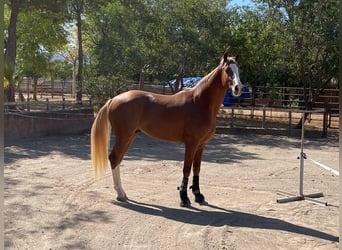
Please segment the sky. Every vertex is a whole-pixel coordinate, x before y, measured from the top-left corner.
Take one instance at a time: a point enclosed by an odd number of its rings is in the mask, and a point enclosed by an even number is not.
[[[241,6],[246,5],[252,4],[252,1],[250,0],[231,0],[229,4],[230,5],[232,6],[235,5]]]

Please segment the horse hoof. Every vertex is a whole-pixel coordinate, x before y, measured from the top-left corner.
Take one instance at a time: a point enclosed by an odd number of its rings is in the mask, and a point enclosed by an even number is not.
[[[199,194],[195,195],[195,202],[199,203],[203,203],[205,200],[204,196],[202,194]]]
[[[124,202],[126,202],[128,200],[127,196],[119,197],[118,195],[117,200],[117,201]]]
[[[181,201],[180,206],[185,207],[189,207],[191,203],[189,199],[186,191],[180,191],[180,197]]]
[[[190,207],[191,203],[189,199],[185,200],[183,200],[180,202],[180,206],[183,207]]]

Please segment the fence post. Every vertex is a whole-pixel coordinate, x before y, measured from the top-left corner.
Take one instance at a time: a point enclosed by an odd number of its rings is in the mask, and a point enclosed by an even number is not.
[[[46,103],[47,101],[46,106],[46,110],[49,111],[49,100],[50,99],[46,98]]]
[[[27,101],[27,111],[30,111],[30,98],[28,98]]]
[[[288,119],[289,117],[289,136],[293,135],[292,134],[292,112],[293,111],[289,110]]]
[[[266,115],[265,105],[263,105],[263,110],[262,125],[263,130],[265,127],[265,121],[266,117],[265,119]]]
[[[327,108],[324,109],[323,118],[323,124],[322,137],[327,137],[327,131],[328,125],[327,127],[328,116],[328,112]]]
[[[256,96],[256,87],[254,86],[252,86],[252,102],[251,103],[252,107],[255,107],[256,103],[256,99],[255,101],[256,97],[255,94]]]
[[[230,127],[233,128],[234,112],[234,108],[232,106],[231,113],[231,120]]]
[[[140,72],[139,85],[139,90],[144,90],[144,71],[142,71]]]
[[[62,100],[62,109],[64,112],[65,108],[65,97],[63,97]]]

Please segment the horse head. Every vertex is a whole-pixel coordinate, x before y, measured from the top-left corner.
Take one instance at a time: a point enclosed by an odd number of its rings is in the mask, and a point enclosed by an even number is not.
[[[237,61],[238,61],[240,57],[240,56],[239,52],[235,57],[228,57],[228,52],[226,51],[223,56],[221,63],[221,65],[223,68],[222,73],[223,71],[222,79],[222,81],[225,85],[226,83],[228,84],[228,88],[230,88],[233,96],[240,96],[242,93],[242,88],[245,86],[241,83],[239,75],[239,69],[237,65]]]

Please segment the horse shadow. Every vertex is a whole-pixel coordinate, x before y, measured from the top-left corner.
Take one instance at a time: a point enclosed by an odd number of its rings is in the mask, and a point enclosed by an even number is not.
[[[144,159],[148,161],[156,161],[165,160],[182,161],[184,160],[185,146],[181,143],[168,142],[155,139],[143,134],[140,134],[131,145],[124,157],[125,160],[137,160]],[[227,163],[241,162],[246,159],[260,159],[257,154],[250,152],[245,152],[234,145],[238,143],[238,139],[231,137],[230,138],[224,137],[213,137],[208,143],[205,148],[202,161],[204,162]],[[111,148],[115,141],[114,138],[111,142]]]
[[[276,218],[262,216],[238,211],[230,210],[207,203],[203,204],[200,209],[192,206],[187,209],[166,207],[164,206],[139,202],[133,200],[129,200],[126,202],[113,201],[112,204],[140,213],[148,215],[161,217],[178,222],[202,226],[208,226],[218,227],[225,226],[238,227],[255,228],[271,230],[275,230],[299,234],[334,242],[338,242],[339,238],[336,236],[310,228],[293,224]],[[216,211],[207,210],[204,208],[207,207],[215,210]]]

